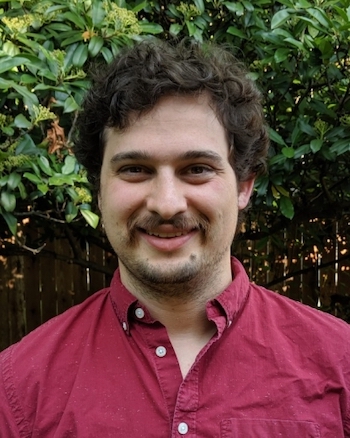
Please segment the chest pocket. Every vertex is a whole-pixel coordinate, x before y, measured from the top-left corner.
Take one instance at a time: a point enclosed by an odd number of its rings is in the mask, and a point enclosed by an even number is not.
[[[272,419],[262,419],[232,418],[221,421],[221,438],[293,438],[319,438],[320,436],[319,426],[315,423],[306,421],[276,420]]]

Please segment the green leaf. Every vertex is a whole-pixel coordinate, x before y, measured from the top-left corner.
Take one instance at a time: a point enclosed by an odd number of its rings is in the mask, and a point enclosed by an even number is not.
[[[281,136],[281,135],[276,132],[276,131],[271,128],[269,128],[269,135],[271,140],[276,143],[283,146],[287,147],[286,143],[285,142]]]
[[[281,186],[279,185],[277,185],[275,186],[278,192],[284,196],[289,198],[289,192]]]
[[[78,45],[77,49],[75,50],[74,55],[72,59],[72,62],[75,67],[81,68],[84,64],[86,61],[88,57],[88,46],[82,43],[83,44]]]
[[[76,174],[72,174],[66,175],[58,173],[49,178],[49,184],[55,186],[69,185],[73,185],[76,182],[81,181],[81,179],[80,175]]]
[[[71,31],[71,26],[67,25],[68,24],[58,23],[50,23],[47,27],[47,29],[51,29],[60,32],[64,32]]]
[[[10,137],[14,135],[14,129],[12,127],[8,126],[5,126],[0,128],[4,134]]]
[[[301,50],[302,52],[306,52],[307,50],[301,42],[291,37],[287,37],[289,38],[285,38],[284,41],[287,42]]]
[[[288,9],[282,9],[276,13],[272,18],[271,23],[271,29],[274,29],[279,27],[290,18],[290,14]]]
[[[81,32],[74,32],[74,34],[68,37],[61,42],[61,46],[63,47],[66,46],[70,46],[83,41],[83,37]]]
[[[342,139],[335,142],[330,148],[330,152],[332,153],[336,153],[338,156],[350,151],[350,139],[348,138],[346,139]]]
[[[33,84],[37,82],[37,78],[35,76],[27,74],[22,74],[20,78],[20,83],[23,84]]]
[[[70,96],[65,100],[64,105],[63,113],[68,113],[73,112],[79,109],[79,106],[72,96]]]
[[[14,124],[17,128],[21,128],[28,129],[32,127],[32,123],[22,114],[18,114],[15,118],[14,120]]]
[[[19,142],[16,149],[16,155],[24,154],[27,155],[33,155],[38,153],[38,149],[37,148],[31,137],[27,134],[25,134]]]
[[[289,197],[283,196],[282,195],[279,202],[280,208],[282,215],[289,219],[292,219],[294,216],[294,207],[292,202]]]
[[[242,16],[244,13],[244,8],[242,4],[238,2],[223,2],[223,3],[227,8],[229,11],[234,13],[238,16]]]
[[[8,178],[7,185],[9,189],[13,190],[18,187],[19,184],[21,180],[21,175],[16,172],[12,172],[9,176]]]
[[[86,221],[92,228],[96,228],[99,222],[99,216],[89,210],[81,209],[79,210]]]
[[[323,144],[323,140],[321,139],[312,139],[310,143],[310,148],[313,153],[314,153],[318,152],[321,148]]]
[[[22,56],[2,56],[4,57],[0,57],[0,74],[13,69],[15,67],[28,63],[28,59]]]
[[[79,196],[75,189],[72,187],[68,187],[67,186],[66,191],[71,198],[74,202],[77,202],[79,198]]]
[[[309,144],[305,144],[301,146],[295,151],[295,153],[294,158],[297,159],[309,153],[310,151],[310,146]]]
[[[282,153],[285,157],[290,158],[294,158],[294,152],[295,154],[294,148],[290,147],[286,147],[282,148]]]
[[[186,26],[188,30],[188,32],[190,37],[194,36],[195,32],[196,34],[197,28],[194,23],[190,21],[186,21]]]
[[[16,198],[14,194],[10,192],[6,191],[2,191],[1,193],[0,200],[1,204],[5,210],[5,211],[10,212],[14,211],[16,207]]]
[[[296,2],[296,7],[299,8],[305,9],[313,7],[311,6],[313,5],[306,0],[300,0]]]
[[[53,174],[53,172],[50,166],[50,164],[48,160],[45,156],[40,156],[38,162],[38,164],[42,171],[48,175],[48,176],[52,176]]]
[[[243,0],[242,1],[242,3],[247,11],[252,12],[254,11],[254,7],[251,2]]]
[[[87,28],[87,24],[84,20],[83,17],[79,15],[69,11],[67,13],[66,11],[63,15],[64,18],[67,19],[77,26],[81,29],[85,29],[86,26]]]
[[[143,21],[140,21],[139,24],[141,27],[143,33],[155,34],[159,34],[163,32],[163,29],[161,25],[154,23],[147,22]]]
[[[332,24],[328,19],[325,13],[319,8],[309,8],[307,11],[309,14],[323,26],[326,28],[327,28],[330,26],[332,26]]]
[[[48,192],[49,188],[47,184],[38,184],[37,186],[38,190],[40,190],[44,196],[47,192]]]
[[[3,213],[2,211],[2,216],[3,216],[12,234],[13,235],[15,236],[17,232],[17,220],[15,216],[8,212],[4,211]]]
[[[62,168],[62,173],[66,175],[73,173],[75,169],[76,162],[76,158],[70,155],[67,155],[65,159],[65,163]]]
[[[114,58],[113,54],[112,53],[107,47],[103,47],[101,50],[101,53],[107,64],[109,64]]]
[[[205,11],[205,8],[204,1],[202,0],[194,0],[194,2],[197,8],[200,12],[202,15]]]
[[[172,36],[176,36],[183,30],[183,26],[177,23],[174,23],[170,25],[169,31]]]
[[[240,30],[233,26],[231,26],[227,29],[227,33],[228,33],[243,39],[247,39],[247,36]]]
[[[146,0],[144,1],[139,3],[132,8],[132,11],[136,14],[147,7],[148,5],[148,1]]]
[[[93,26],[98,28],[102,27],[100,25],[102,24],[105,17],[105,11],[103,7],[103,2],[99,0],[94,0],[92,6],[92,10],[91,14],[92,18],[92,22]]]
[[[342,18],[345,22],[349,22],[350,18],[350,7],[348,8],[349,16],[346,13],[343,9],[335,5],[333,7],[335,10]]]
[[[285,61],[287,59],[290,52],[290,49],[284,48],[278,48],[275,53],[274,56],[275,61],[278,63]]]
[[[104,40],[102,37],[98,36],[93,36],[90,41],[88,47],[88,51],[90,56],[93,57],[97,56],[97,55],[101,50],[104,44]]]
[[[22,181],[20,181],[19,185],[18,183],[18,188],[20,195],[21,199],[26,199],[28,195],[27,194],[26,189]]]
[[[67,222],[69,223],[77,216],[79,211],[72,201],[68,201],[65,210],[65,217]]]
[[[42,183],[42,179],[37,176],[36,175],[29,172],[26,172],[22,175],[26,178],[35,184],[40,184]]]
[[[5,89],[14,88],[23,98],[25,102],[25,105],[32,107],[34,105],[38,106],[39,102],[37,96],[29,91],[26,87],[22,86],[11,80],[7,80],[2,78],[0,78],[0,89]]]
[[[269,159],[269,163],[271,167],[273,165],[276,164],[285,163],[286,159],[286,157],[282,154],[278,154]]]

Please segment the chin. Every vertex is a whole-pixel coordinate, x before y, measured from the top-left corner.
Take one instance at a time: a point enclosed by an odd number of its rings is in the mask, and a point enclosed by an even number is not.
[[[178,261],[164,260],[153,263],[149,261],[142,261],[130,263],[124,263],[128,270],[140,280],[150,284],[176,284],[185,283],[192,280],[201,273],[202,267],[195,259],[196,257],[192,255],[189,260]]]

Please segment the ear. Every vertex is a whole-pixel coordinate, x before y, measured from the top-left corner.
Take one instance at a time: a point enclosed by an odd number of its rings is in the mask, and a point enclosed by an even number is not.
[[[254,187],[255,177],[252,178],[238,183],[238,191],[239,189],[238,198],[238,208],[239,210],[243,210],[248,204]]]
[[[99,211],[101,212],[101,200],[100,189],[97,196],[97,198]]]

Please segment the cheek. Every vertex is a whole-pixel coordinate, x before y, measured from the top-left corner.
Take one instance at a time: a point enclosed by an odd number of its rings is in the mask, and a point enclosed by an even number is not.
[[[108,216],[112,216],[119,221],[127,218],[144,204],[144,196],[142,195],[142,191],[135,186],[115,183],[111,183],[101,188],[101,191],[99,199],[99,204],[103,214]]]
[[[203,190],[197,192],[192,198],[192,205],[194,205],[197,210],[209,217],[224,221],[235,216],[237,209],[237,193],[235,185],[229,185],[219,182],[209,187],[207,187]]]

